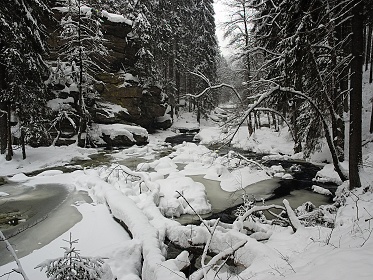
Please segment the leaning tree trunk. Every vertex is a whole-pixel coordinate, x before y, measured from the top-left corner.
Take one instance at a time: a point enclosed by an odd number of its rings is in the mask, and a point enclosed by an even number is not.
[[[350,189],[361,187],[359,172],[362,167],[362,127],[361,123],[362,119],[362,79],[363,57],[363,3],[359,0],[353,1],[354,5],[352,11],[353,16],[352,23],[352,42],[354,42],[354,46],[352,49],[352,54],[353,58],[351,64],[351,73],[352,71],[351,80],[350,105],[350,132],[349,155],[349,169]]]

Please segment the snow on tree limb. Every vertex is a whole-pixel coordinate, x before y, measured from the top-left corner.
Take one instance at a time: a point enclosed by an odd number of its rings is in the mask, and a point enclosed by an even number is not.
[[[221,88],[226,87],[232,90],[236,96],[240,101],[241,105],[243,105],[243,101],[237,90],[236,90],[234,86],[224,83],[223,83],[216,85],[212,85],[211,83],[206,76],[205,77],[202,73],[190,72],[190,74],[194,75],[201,78],[202,79],[208,84],[208,87],[206,88],[200,93],[196,95],[188,94],[186,95],[194,98],[198,98],[202,96],[208,92],[208,91]]]
[[[132,200],[108,184],[104,187],[106,189],[104,193],[105,199],[115,217],[121,220],[126,224],[133,235],[133,237],[141,241],[144,261],[142,272],[142,279],[146,280],[163,279],[185,279],[184,274],[179,271],[172,270],[179,265],[174,266],[172,261],[166,262],[160,246],[159,234],[156,228],[155,228],[150,224],[148,219]]]
[[[250,209],[244,213],[244,215],[238,217],[238,221],[239,221],[242,223],[251,215],[256,212],[261,211],[267,210],[275,208],[275,209],[286,210],[283,206],[272,204],[273,205],[269,205],[255,206]]]
[[[289,200],[284,199],[283,202],[284,205],[286,209],[287,213],[288,216],[292,227],[295,233],[298,229],[299,229],[303,227],[300,222],[296,215],[295,214],[288,201]]]
[[[208,271],[212,269],[219,261],[233,254],[239,249],[246,245],[247,241],[248,240],[243,240],[239,242],[238,242],[234,245],[233,246],[226,249],[221,252],[213,257],[210,261],[199,270],[194,273],[190,276],[190,279],[193,280],[207,279],[206,274],[207,276]]]

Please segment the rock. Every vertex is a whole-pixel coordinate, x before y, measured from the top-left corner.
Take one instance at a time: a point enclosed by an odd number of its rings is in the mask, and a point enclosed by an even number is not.
[[[164,118],[167,107],[166,97],[158,87],[151,87],[145,90],[138,86],[133,85],[125,86],[129,82],[124,79],[124,73],[100,73],[96,78],[106,85],[102,86],[99,82],[96,86],[96,89],[102,98],[110,103],[118,105],[125,109],[120,113],[114,114],[117,123],[135,123],[151,131],[161,128],[162,129],[168,129],[172,124],[171,118]],[[99,107],[95,109],[101,112],[94,113],[94,120],[103,123],[113,123],[110,121],[105,121],[101,118],[103,115]]]
[[[94,124],[90,133],[92,141],[96,146],[103,147],[119,147],[137,145],[143,145],[148,143],[148,134],[147,130],[141,127],[122,124],[111,124],[107,125],[103,124]]]
[[[161,118],[158,118],[155,124],[155,128],[159,129],[163,129],[164,130],[170,128],[172,125],[172,120],[169,116],[168,118],[164,117],[159,117]]]
[[[168,106],[166,96],[159,87],[151,86],[145,89],[139,86],[138,78],[130,73],[125,73],[122,69],[133,69],[137,60],[137,53],[140,48],[129,35],[132,30],[131,21],[125,19],[116,21],[121,15],[102,13],[102,30],[109,55],[96,54],[91,58],[106,72],[92,73],[97,82],[93,85],[99,96],[93,95],[94,99],[86,98],[85,103],[91,116],[91,120],[94,124],[107,125],[119,124],[124,125],[135,124],[143,127],[150,131],[157,129],[168,129],[172,124],[172,119],[165,113]],[[45,19],[45,24],[49,34],[48,43],[51,50],[46,58],[53,67],[57,67],[58,51],[64,42],[60,39],[59,23],[65,14],[58,9],[52,9],[54,19]],[[113,135],[109,133],[100,133],[95,140],[95,144],[105,146],[127,146],[135,143],[140,145],[147,142],[147,135],[132,133],[132,136],[124,134]],[[63,110],[75,113],[79,112],[78,103],[79,92],[69,87],[68,82],[62,79],[62,83],[50,84],[50,99],[60,98],[67,99],[72,97],[71,108]],[[62,132],[61,137],[66,138],[69,143],[76,135],[76,131],[71,131],[69,122],[62,122],[59,128]],[[54,114],[56,117],[60,110],[55,110]],[[59,140],[57,144],[62,144],[66,141]],[[74,122],[78,124],[79,120],[74,118]],[[36,146],[41,142],[33,141]],[[48,144],[45,140],[42,144]]]

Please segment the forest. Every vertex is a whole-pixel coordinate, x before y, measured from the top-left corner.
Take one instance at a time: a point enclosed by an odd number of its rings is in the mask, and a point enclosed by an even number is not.
[[[373,3],[368,0],[217,0],[69,0],[10,0],[0,5],[0,151],[4,172],[0,174],[0,185],[20,184],[37,189],[44,184],[62,185],[71,193],[78,190],[88,193],[99,213],[103,203],[130,235],[109,262],[113,273],[103,265],[104,259],[80,258],[73,235],[66,238],[65,254],[83,267],[87,266],[90,274],[73,279],[217,279],[283,279],[311,279],[322,276],[321,271],[309,272],[306,262],[316,266],[330,253],[333,257],[331,268],[323,268],[333,280],[333,267],[346,265],[336,254],[359,256],[362,268],[354,266],[350,273],[361,273],[359,279],[370,279],[369,262],[361,261],[373,245],[371,239],[372,201],[371,168],[373,121]],[[311,179],[312,191],[333,196],[328,205],[315,206],[310,201],[293,207],[285,197],[281,205],[264,203],[271,196],[266,193],[260,199],[246,193],[246,186],[267,180],[290,180],[317,154],[327,150],[329,156],[316,164],[321,166]],[[217,219],[207,190],[199,180],[217,180],[223,190],[232,193],[243,189],[242,206],[234,205],[236,218],[231,224]],[[92,154],[109,151],[118,164],[103,158],[104,165],[74,168],[70,176],[52,168],[65,162],[59,149],[73,162],[81,159],[93,161]],[[0,229],[0,236],[18,267],[10,270],[0,259],[0,277],[17,274],[28,279],[8,239]],[[159,139],[183,131],[194,134],[200,145],[185,142],[171,147]],[[74,265],[59,263],[67,257],[44,262],[36,266],[52,277],[60,268],[69,269]],[[216,29],[222,29],[229,48],[229,55],[221,54]],[[130,272],[116,266],[121,254],[128,250],[134,253],[128,259]],[[227,16],[218,27],[214,8],[216,2],[224,5]],[[195,224],[182,225],[174,219],[187,214],[197,216]],[[133,156],[144,159],[133,169],[120,162]],[[170,244],[184,251],[174,257],[167,256]],[[272,182],[262,187],[272,195],[276,193]],[[264,157],[259,160],[240,153],[249,151]],[[31,160],[39,157],[45,160],[45,166]],[[317,252],[316,257],[305,251],[309,246]],[[362,251],[341,251],[354,246]],[[264,215],[265,210],[274,217],[272,221]],[[0,189],[0,199],[9,195]],[[211,122],[218,127],[214,130],[208,126]],[[55,156],[57,164],[48,161]],[[205,219],[207,213],[212,213],[211,219]],[[190,267],[200,261],[201,267]],[[7,207],[8,199],[0,207]],[[168,154],[157,155],[160,150]],[[33,223],[43,223],[43,218]]]
[[[98,83],[97,74],[110,70],[102,60],[98,63],[97,56],[111,56],[102,28],[102,12],[123,14],[133,26],[129,36],[136,50],[132,65],[125,64],[114,70],[129,72],[135,76],[140,87],[159,86],[168,97],[169,115],[177,114],[180,103],[187,99],[191,110],[198,111],[198,117],[219,103],[219,93],[199,94],[206,88],[229,79],[229,73],[224,73],[224,58],[220,57],[215,32],[213,1],[20,1],[10,2],[1,6],[1,126],[1,152],[11,159],[13,141],[22,146],[27,144],[40,145],[53,144],[52,127],[63,118],[69,119],[80,140],[92,124],[92,116],[87,104],[99,99],[94,84]],[[238,1],[227,1],[233,10],[231,20],[225,23],[226,34],[235,50],[234,59],[241,84],[238,88],[245,117],[239,120],[249,118],[249,134],[253,133],[252,116],[263,109],[288,120],[294,139],[296,152],[304,150],[306,155],[315,149],[320,138],[325,137],[332,153],[334,166],[342,179],[350,178],[352,186],[360,186],[357,175],[361,159],[361,114],[362,67],[369,67],[371,60],[371,25],[372,7],[369,1],[280,1]],[[46,103],[54,95],[53,87],[61,77],[78,87],[71,112],[51,112]],[[52,16],[57,7],[66,7],[66,12],[60,20],[57,37],[63,42],[57,46],[48,41],[50,21],[58,20]],[[345,123],[343,115],[350,113],[350,146],[345,148]],[[351,175],[344,174],[337,164],[349,157]],[[85,13],[80,7],[85,4],[90,5],[94,12]],[[80,145],[87,145],[87,141],[78,140]],[[202,73],[202,78],[192,73]],[[370,83],[373,74],[370,69]],[[14,130],[18,134],[15,141]]]
[[[29,144],[36,146],[54,144],[55,133],[62,133],[57,127],[64,120],[71,124],[81,146],[91,145],[87,139],[89,135],[83,136],[89,129],[92,123],[92,109],[100,98],[97,88],[104,83],[99,77],[109,73],[129,74],[135,78],[130,81],[142,91],[156,86],[166,95],[173,112],[182,95],[202,89],[202,82],[190,75],[189,71],[201,71],[211,79],[216,79],[216,59],[218,51],[215,30],[212,1],[84,1],[14,1],[1,6],[1,126],[1,152],[5,153],[6,148],[8,160],[12,157],[13,130],[17,131],[16,143],[22,146]],[[68,87],[74,94],[71,109],[51,110],[48,101],[65,93],[61,88]],[[126,25],[118,32],[123,32],[119,46],[115,45],[117,38],[111,39],[102,25],[104,20],[115,23],[119,17],[119,24]],[[109,48],[112,42],[114,50]],[[203,105],[194,105],[197,109]]]

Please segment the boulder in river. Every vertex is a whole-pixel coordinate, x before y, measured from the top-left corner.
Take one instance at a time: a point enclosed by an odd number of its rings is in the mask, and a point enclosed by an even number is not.
[[[131,146],[135,144],[139,145],[148,144],[148,134],[147,130],[141,127],[137,126],[122,124],[94,124],[90,132],[92,141],[96,146],[103,147],[116,147]]]

